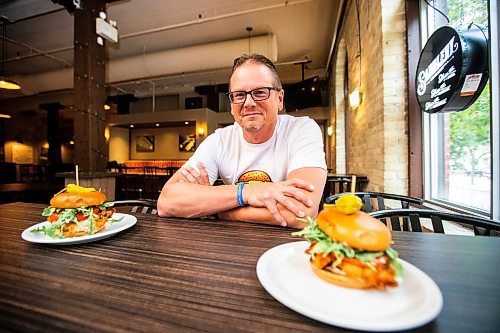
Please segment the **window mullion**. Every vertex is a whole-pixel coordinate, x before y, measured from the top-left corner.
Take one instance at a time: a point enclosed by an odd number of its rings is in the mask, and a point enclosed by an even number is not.
[[[490,35],[490,63],[491,111],[491,162],[492,166],[491,173],[491,202],[492,216],[497,219],[500,219],[500,78],[499,53],[500,41],[499,43],[500,28],[498,21],[500,18],[500,7],[497,1],[490,1],[490,13],[489,17]]]

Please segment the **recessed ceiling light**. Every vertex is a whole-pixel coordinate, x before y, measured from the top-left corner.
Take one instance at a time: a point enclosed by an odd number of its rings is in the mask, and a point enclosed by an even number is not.
[[[134,128],[134,125],[132,124],[130,124],[130,128]]]
[[[161,125],[158,123],[156,123],[156,127],[159,127]]]
[[[186,125],[189,125],[189,122],[187,121],[186,120],[184,124]]]

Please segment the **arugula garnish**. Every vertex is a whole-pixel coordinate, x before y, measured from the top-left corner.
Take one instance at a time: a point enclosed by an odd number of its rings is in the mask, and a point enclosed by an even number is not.
[[[41,216],[48,217],[55,213],[58,214],[58,220],[47,227],[43,227],[31,230],[34,232],[42,232],[53,238],[65,238],[62,229],[66,223],[74,222],[80,225],[83,223],[89,223],[88,230],[88,234],[92,235],[95,228],[95,219],[98,215],[94,213],[94,208],[98,208],[101,211],[113,206],[113,203],[106,202],[98,206],[86,207],[59,209],[51,206],[44,208]],[[87,216],[87,219],[80,221],[78,220],[77,215],[83,216]],[[123,217],[115,220],[111,220],[111,222],[117,222],[123,220]]]

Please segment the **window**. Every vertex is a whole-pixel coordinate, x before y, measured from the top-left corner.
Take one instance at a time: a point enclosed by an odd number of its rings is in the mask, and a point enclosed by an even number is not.
[[[425,199],[489,215],[497,215],[499,203],[493,200],[493,192],[498,191],[493,185],[493,170],[497,170],[499,166],[491,162],[497,160],[498,148],[492,148],[492,137],[499,135],[500,131],[496,123],[492,122],[491,103],[491,98],[498,98],[498,94],[491,94],[491,77],[480,97],[467,110],[459,112],[431,114],[424,114],[424,153],[425,165],[424,169]],[[446,19],[439,11],[447,16],[452,27],[464,30],[470,25],[484,27],[489,31],[489,0],[422,0],[422,22],[427,23],[422,25],[422,46],[434,30],[448,23]],[[498,52],[493,52],[489,57],[498,57]],[[492,33],[498,35],[498,30]],[[490,77],[493,72],[490,67]]]

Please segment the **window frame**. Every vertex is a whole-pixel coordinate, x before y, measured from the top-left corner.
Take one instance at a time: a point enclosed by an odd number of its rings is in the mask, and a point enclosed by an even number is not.
[[[490,58],[489,62],[490,72],[490,108],[491,112],[490,121],[490,143],[491,161],[490,196],[490,212],[465,206],[436,197],[439,189],[432,186],[439,187],[439,172],[435,172],[443,162],[439,160],[440,137],[444,135],[443,131],[438,131],[438,122],[443,121],[444,115],[437,116],[422,112],[422,153],[423,159],[422,163],[423,181],[423,197],[425,201],[448,209],[484,215],[500,220],[500,112],[500,80],[499,57],[499,36],[500,32],[498,22],[500,9],[496,1],[489,0],[489,30]],[[422,0],[419,0],[420,35],[421,51],[430,35],[429,22],[433,21],[435,15],[439,15]],[[409,169],[412,173],[416,171]]]

